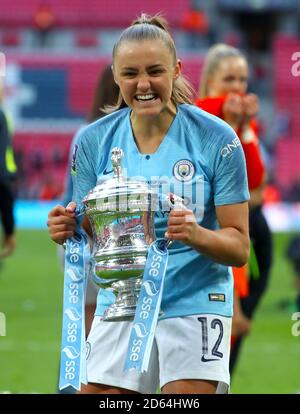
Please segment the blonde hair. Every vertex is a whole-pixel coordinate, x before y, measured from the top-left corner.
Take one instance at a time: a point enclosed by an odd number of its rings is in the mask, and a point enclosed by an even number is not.
[[[114,62],[116,55],[121,44],[127,41],[160,40],[163,42],[169,50],[172,56],[175,65],[177,62],[177,56],[175,44],[169,32],[167,21],[159,14],[152,16],[142,13],[141,16],[132,22],[131,26],[124,30],[115,44],[113,50],[113,62]],[[192,105],[194,92],[193,88],[189,82],[181,73],[174,81],[171,99],[174,104],[188,103]],[[112,106],[107,106],[103,109],[108,113],[109,113],[127,106],[120,92],[116,105]]]
[[[204,98],[208,96],[208,83],[209,79],[218,68],[222,60],[228,58],[233,57],[237,57],[242,58],[246,60],[245,56],[238,49],[228,45],[220,43],[213,46],[209,49],[205,60],[202,72],[199,88],[199,97]]]

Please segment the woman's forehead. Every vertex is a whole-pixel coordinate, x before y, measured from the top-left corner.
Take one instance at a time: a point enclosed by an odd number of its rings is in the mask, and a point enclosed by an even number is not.
[[[228,71],[235,70],[247,70],[248,66],[246,60],[241,56],[232,56],[222,59],[219,63],[218,68],[224,70]]]
[[[117,50],[115,57],[115,61],[133,60],[131,59],[136,58],[139,60],[136,63],[140,63],[140,58],[143,61],[159,60],[163,62],[167,62],[174,59],[170,50],[162,40],[158,39],[153,40],[131,41],[125,41],[121,43]],[[132,63],[135,63],[134,60]]]

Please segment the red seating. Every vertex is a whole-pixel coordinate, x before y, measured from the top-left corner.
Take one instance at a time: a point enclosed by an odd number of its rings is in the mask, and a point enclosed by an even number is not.
[[[39,198],[41,192],[46,182],[52,184],[56,199],[63,191],[69,156],[70,146],[73,134],[55,133],[43,133],[37,132],[25,133],[17,132],[14,137],[14,147],[16,154],[16,159],[21,161],[19,168],[20,176],[19,178],[22,183],[20,187],[20,196],[23,198]]]
[[[274,89],[275,106],[277,110],[282,111],[288,115],[290,119],[289,132],[289,136],[278,141],[276,147],[276,164],[274,168],[274,173],[276,181],[282,189],[288,189],[293,181],[300,177],[300,119],[299,115],[300,105],[300,77],[295,77],[292,68],[295,62],[291,59],[295,51],[300,51],[300,42],[298,39],[282,35],[278,35],[274,42],[273,47]]]
[[[69,155],[70,145],[73,136],[72,132],[67,134],[63,133],[27,132],[25,133],[19,132],[14,133],[14,147],[17,152],[21,152],[24,160],[28,160],[24,164],[24,168],[27,170],[33,169],[34,162],[28,162],[29,158],[33,161],[35,154],[42,154],[42,161],[43,167],[41,168],[46,170],[52,167],[61,167],[65,168],[68,160]],[[60,154],[55,156],[54,151],[56,151]]]
[[[126,26],[138,15],[142,12],[153,14],[161,11],[167,18],[171,26],[176,27],[180,26],[182,16],[189,7],[190,0],[176,0],[176,7],[174,7],[174,1],[168,0],[152,0],[148,2],[141,2],[141,0],[88,0],[74,0],[70,1],[54,0],[47,0],[47,4],[51,9],[55,17],[57,26],[69,26],[78,27],[82,26],[107,27],[121,27]],[[12,1],[8,0],[0,0],[0,24],[12,26],[32,26],[35,14],[42,3],[41,0],[16,0]]]
[[[98,45],[98,40],[96,35],[95,32],[89,32],[83,31],[85,32],[76,32],[75,35],[75,45],[78,47],[97,47]]]
[[[85,115],[90,108],[97,80],[101,71],[103,70],[105,66],[111,63],[111,56],[103,57],[70,57],[35,55],[31,55],[21,56],[13,53],[7,55],[7,62],[14,62],[22,67],[37,68],[62,68],[68,70],[68,95],[70,110],[81,115]],[[197,91],[199,86],[200,73],[202,68],[203,60],[203,56],[179,56],[182,61],[183,71],[184,75],[188,78]]]
[[[3,32],[1,37],[0,40],[0,44],[4,45],[2,46],[7,46],[14,47],[19,45],[20,43],[20,34],[15,30],[10,30],[10,29]]]
[[[294,139],[284,138],[277,142],[276,149],[276,164],[274,170],[276,181],[282,188],[288,188],[293,181],[298,177],[300,178],[300,169],[299,165],[300,155],[300,139]]]
[[[28,132],[16,131],[14,138],[14,146],[17,153],[21,154],[22,161],[20,171],[21,171],[20,178],[22,182],[21,188],[23,192],[20,196],[24,197],[35,198],[39,197],[43,183],[50,181],[55,183],[56,187],[60,191],[65,178],[69,152],[69,148],[73,133],[43,132]],[[22,55],[10,53],[6,55],[8,63],[14,62],[21,68],[62,68],[66,70],[66,78],[68,82],[67,86],[70,112],[77,113],[81,116],[89,110],[99,74],[104,67],[111,62],[110,57],[75,57],[39,55]],[[183,72],[194,85],[196,89],[198,88],[199,78],[203,60],[202,56],[180,56],[183,63]],[[55,129],[55,120],[51,126]]]
[[[292,66],[296,63],[291,59],[295,51],[300,51],[300,42],[297,38],[289,37],[282,35],[278,35],[273,44],[273,56],[274,78],[274,88],[275,104],[277,109],[287,111],[290,113],[291,123],[291,137],[293,137],[300,140],[300,119],[299,115],[300,103],[300,77],[296,77]]]

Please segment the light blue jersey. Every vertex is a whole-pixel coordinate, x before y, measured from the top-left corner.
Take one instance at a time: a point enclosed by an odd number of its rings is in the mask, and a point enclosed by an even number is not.
[[[211,230],[218,229],[216,206],[246,202],[249,198],[248,187],[244,155],[239,139],[233,130],[223,121],[191,105],[183,104],[177,106],[177,113],[163,141],[154,154],[141,154],[136,145],[131,127],[129,108],[122,109],[91,124],[82,131],[74,149],[73,162],[74,194],[73,199],[76,203],[80,203],[89,190],[93,188],[98,181],[112,177],[111,150],[116,146],[122,148],[125,154],[122,165],[126,170],[128,177],[144,177],[154,188],[160,184],[163,190],[170,191],[184,198],[186,207],[193,210],[200,225]],[[230,267],[219,264],[190,247],[179,242],[174,242],[169,249],[169,259],[161,304],[162,318],[174,317],[205,313],[232,316],[233,290],[233,279]],[[156,237],[163,237],[167,226],[167,211],[155,212]],[[98,300],[97,314],[101,313],[102,296],[100,292]]]
[[[65,181],[63,197],[62,198],[62,203],[65,207],[72,201],[73,189],[73,182],[71,172],[72,171],[73,149],[79,139],[81,131],[86,127],[86,125],[82,125],[75,134],[73,138],[70,146],[70,150],[67,173]]]

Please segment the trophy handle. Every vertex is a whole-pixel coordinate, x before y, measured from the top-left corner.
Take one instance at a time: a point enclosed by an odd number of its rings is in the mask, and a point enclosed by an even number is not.
[[[181,207],[185,208],[183,198],[180,197],[172,193],[169,193],[168,196],[168,203],[171,210]],[[173,242],[173,240],[166,238],[164,238],[167,249]]]
[[[179,207],[183,207],[184,209],[184,202],[183,198],[180,197],[172,193],[169,193],[169,203],[170,209],[175,209]]]
[[[122,149],[118,147],[114,147],[112,150],[111,155],[112,153],[111,157],[112,165],[115,177],[119,179],[121,179],[122,175],[122,158],[124,157],[124,153]]]

